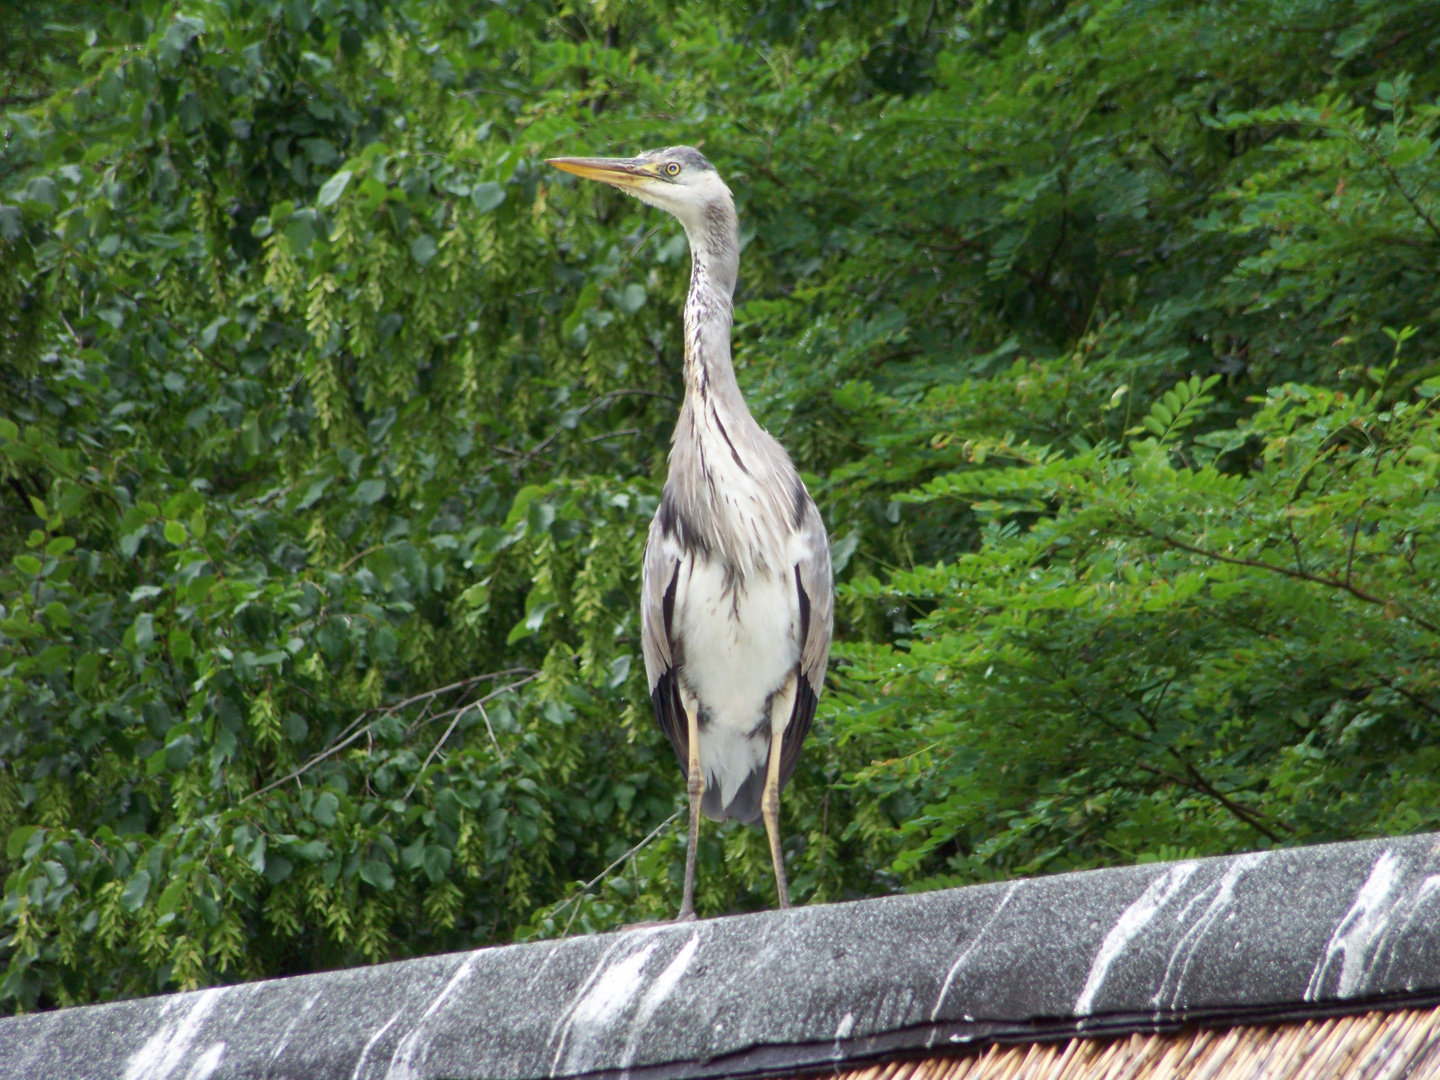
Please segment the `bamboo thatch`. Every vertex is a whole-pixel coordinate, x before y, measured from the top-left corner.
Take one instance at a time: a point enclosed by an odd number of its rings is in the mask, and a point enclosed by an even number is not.
[[[1077,1038],[1062,1042],[994,1046],[977,1054],[891,1062],[839,1074],[839,1080],[1169,1080],[1318,1080],[1343,1077],[1349,1080],[1440,1080],[1440,1009],[1375,1012],[1282,1025],[1189,1030],[1178,1034],[1140,1034],[1114,1039]]]

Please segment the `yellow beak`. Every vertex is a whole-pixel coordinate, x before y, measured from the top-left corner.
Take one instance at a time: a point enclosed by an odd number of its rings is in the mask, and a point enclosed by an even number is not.
[[[624,189],[636,188],[649,181],[659,178],[658,168],[654,163],[642,162],[637,159],[560,157],[547,159],[547,163],[562,170],[584,178],[598,181]]]

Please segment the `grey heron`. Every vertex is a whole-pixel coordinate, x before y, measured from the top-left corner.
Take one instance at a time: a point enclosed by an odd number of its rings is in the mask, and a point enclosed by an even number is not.
[[[780,793],[795,767],[822,689],[832,632],[833,586],[827,534],[821,516],[784,448],[754,420],[739,389],[731,362],[732,299],[739,265],[738,225],[732,194],[713,166],[695,148],[682,146],[644,152],[633,158],[553,158],[548,163],[577,176],[606,183],[674,215],[686,232],[693,261],[684,313],[684,398],[672,440],[667,481],[648,535],[642,571],[642,643],[653,709],[687,776],[690,813],[681,921],[695,918],[694,898],[699,812],[715,820],[765,821],[780,907],[790,906],[779,829]]]

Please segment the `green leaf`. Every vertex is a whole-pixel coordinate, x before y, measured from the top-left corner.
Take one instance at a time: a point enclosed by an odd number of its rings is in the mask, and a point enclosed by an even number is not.
[[[194,894],[193,901],[206,925],[212,928],[220,924],[221,910],[217,900],[202,892]]]
[[[381,479],[369,479],[359,483],[355,489],[352,499],[359,504],[368,506],[379,502],[386,495],[386,482]]]
[[[339,798],[333,792],[323,792],[316,800],[312,810],[312,815],[318,824],[327,827],[333,827],[337,822],[337,816],[339,805]]]
[[[136,913],[145,904],[152,882],[151,875],[147,870],[141,869],[136,872],[127,883],[120,897],[120,903],[123,909],[132,914]]]
[[[360,876],[362,880],[383,892],[391,891],[394,887],[395,882],[393,873],[388,863],[378,859],[368,859],[363,861],[360,866]]]
[[[425,847],[423,859],[423,867],[430,880],[437,883],[444,879],[449,870],[452,860],[452,853],[448,848],[438,845],[432,844]]]
[[[83,654],[76,660],[73,671],[74,686],[77,693],[84,694],[93,688],[96,684],[99,669],[103,658],[98,654],[91,652]]]
[[[180,521],[166,521],[164,528],[165,539],[172,544],[178,546],[186,542],[187,536],[185,527]]]
[[[187,734],[178,737],[167,744],[165,750],[165,767],[170,771],[180,771],[188,765],[195,755],[196,745],[195,739]]]
[[[329,858],[330,852],[328,844],[320,840],[312,840],[288,845],[287,852],[304,861],[311,862],[318,862]]]
[[[622,310],[629,314],[634,314],[642,308],[647,298],[647,292],[643,285],[633,282],[620,291],[617,304]]]
[[[375,633],[372,639],[372,650],[377,660],[383,663],[388,663],[392,661],[398,652],[398,640],[393,630],[388,626],[381,626]]]
[[[496,209],[505,201],[506,193],[502,185],[492,182],[483,182],[474,186],[471,192],[471,202],[477,210],[483,213]]]
[[[284,0],[285,20],[290,29],[297,34],[303,33],[308,29],[313,18],[313,12],[308,0]]]
[[[333,144],[329,140],[321,138],[304,138],[297,141],[308,160],[312,165],[327,165],[337,160],[339,156]],[[320,190],[323,194],[324,188]]]
[[[40,827],[32,825],[27,825],[13,829],[8,838],[6,850],[8,859],[19,861],[26,856],[27,849],[30,845],[30,841],[37,836],[44,834]]]
[[[342,169],[334,174],[320,189],[317,196],[317,205],[323,208],[327,208],[335,204],[344,193],[353,175],[352,170]]]
[[[427,265],[433,259],[437,252],[437,246],[435,240],[427,234],[422,234],[413,241],[410,246],[411,257],[422,267]]]
[[[195,653],[194,641],[189,632],[182,627],[173,627],[169,632],[167,642],[168,648],[171,655],[177,661],[187,660],[193,657]]]
[[[158,914],[163,915],[173,913],[180,899],[187,891],[189,887],[188,882],[182,879],[178,879],[171,882],[163,891],[158,898],[156,908]]]
[[[262,834],[256,837],[244,856],[247,863],[256,873],[267,873],[266,851],[267,847],[266,837]]]

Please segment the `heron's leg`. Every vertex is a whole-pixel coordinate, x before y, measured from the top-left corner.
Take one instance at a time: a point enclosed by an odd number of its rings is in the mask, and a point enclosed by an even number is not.
[[[783,692],[776,695],[772,708],[771,743],[761,807],[771,853],[780,908],[788,908],[790,904],[782,851],[779,823],[781,763],[784,733],[792,715],[797,687],[796,676],[792,674]]]
[[[699,705],[691,696],[682,692],[682,705],[686,712],[688,745],[688,766],[687,789],[690,801],[689,820],[689,832],[682,904],[676,921],[690,921],[696,918],[694,904],[700,808],[706,785],[700,762],[698,743],[698,727]]]
[[[779,907],[786,908],[790,906],[787,881],[784,867],[779,824],[780,788],[780,764],[784,728],[772,728],[770,753],[764,790],[762,797],[762,813],[768,838],[776,882]]]

